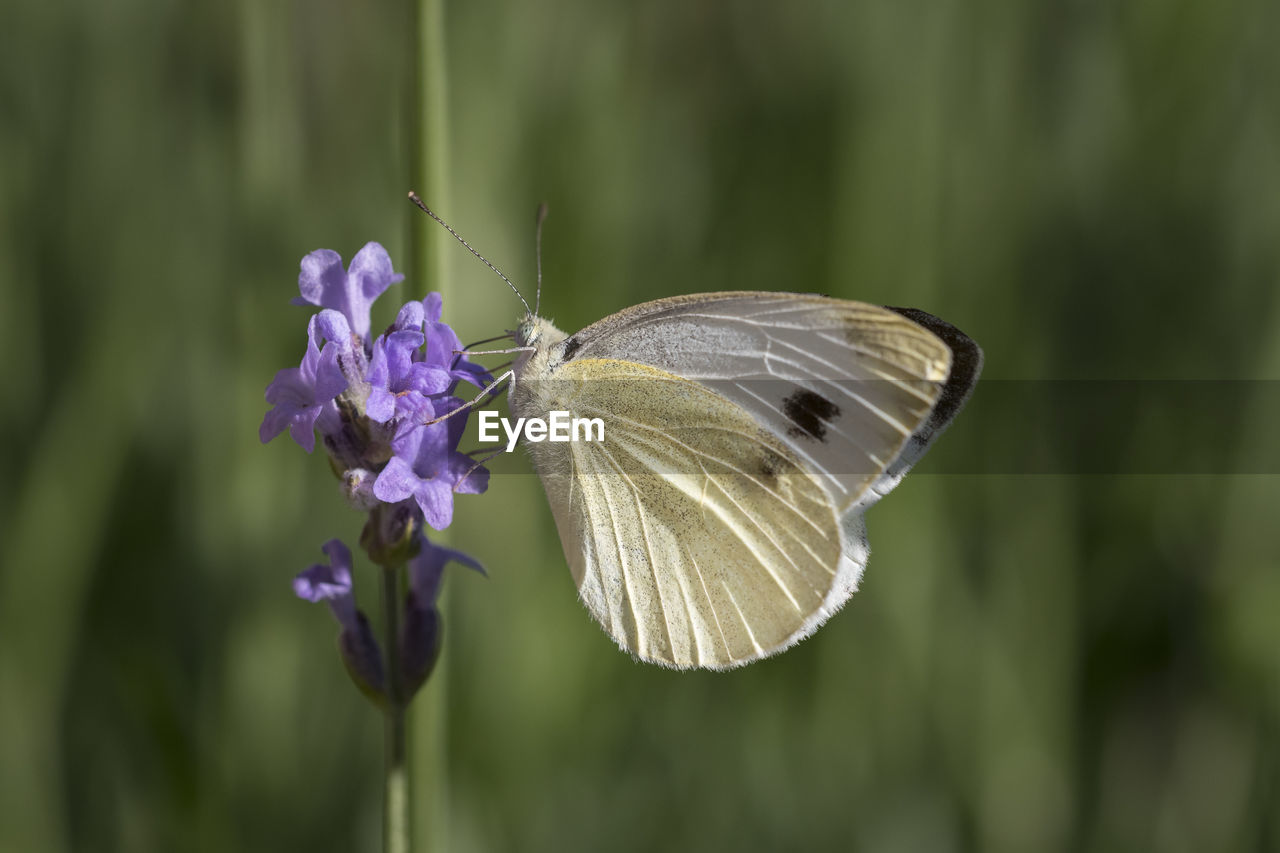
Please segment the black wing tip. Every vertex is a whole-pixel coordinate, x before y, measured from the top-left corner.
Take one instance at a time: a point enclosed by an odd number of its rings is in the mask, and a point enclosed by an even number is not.
[[[943,341],[952,352],[952,367],[939,399],[926,425],[925,438],[944,429],[960,410],[972,392],[982,368],[984,356],[982,350],[975,341],[950,323],[919,309],[884,306],[925,328]]]

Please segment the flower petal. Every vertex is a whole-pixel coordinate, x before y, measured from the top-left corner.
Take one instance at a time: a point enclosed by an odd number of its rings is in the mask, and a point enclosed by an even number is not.
[[[455,350],[463,349],[460,340],[451,327],[444,323],[436,322],[429,322],[425,324],[426,339],[426,363],[445,369],[451,369],[455,361]]]
[[[414,497],[423,514],[425,522],[436,530],[442,530],[448,527],[452,521],[453,503],[453,494],[451,484],[444,478],[435,477],[421,480],[414,492]]]
[[[289,405],[277,405],[265,414],[259,430],[260,441],[265,444],[273,439],[294,423],[303,409]],[[309,441],[310,446],[303,445],[308,453],[314,448],[314,436]]]
[[[437,598],[444,566],[451,560],[458,562],[483,574],[487,574],[481,564],[469,555],[454,549],[432,543],[422,536],[419,553],[410,559],[408,566],[411,587],[417,596],[418,602],[424,605],[435,602]]]
[[[364,339],[368,338],[370,323],[370,306],[390,285],[403,280],[404,276],[394,272],[391,259],[385,248],[375,242],[368,242],[354,257],[349,267],[347,292],[348,306],[347,316],[351,319],[353,331]]]
[[[416,301],[409,301],[400,310],[394,325],[395,330],[406,330],[421,331],[424,320],[424,315],[422,302]]]
[[[430,322],[439,322],[442,312],[442,294],[434,291],[427,294],[425,298],[420,303],[423,309],[426,320]]]
[[[351,572],[352,562],[351,551],[337,538],[328,541],[321,549],[329,556],[330,564],[314,564],[295,577],[293,584],[295,595],[311,602],[327,601],[338,620],[347,630],[355,630],[358,626]]]
[[[448,425],[451,421],[444,421],[433,425],[415,424],[409,432],[396,436],[391,443],[392,451],[411,465],[413,472],[420,478],[434,477],[447,464],[447,455],[452,446],[456,446],[456,441],[451,441]]]
[[[404,276],[394,273],[389,255],[382,246],[373,241],[364,246],[352,261],[349,270],[343,270],[340,254],[326,249],[317,250],[302,258],[299,280],[300,297],[294,299],[294,304],[310,304],[340,312],[349,322],[351,330],[367,345],[369,340],[370,320],[370,307],[373,301],[392,284],[402,280]]]
[[[393,456],[379,474],[373,486],[374,495],[380,500],[389,503],[396,503],[412,496],[420,479],[413,471],[410,463],[400,456]]]
[[[456,381],[464,381],[478,388],[484,389],[493,383],[494,379],[491,373],[481,365],[469,361],[466,356],[461,356],[451,371],[452,378]]]
[[[352,337],[353,331],[346,315],[341,310],[326,308],[313,317],[316,327],[316,331],[320,339],[335,342],[345,349],[352,346]]]
[[[452,379],[448,371],[423,363],[416,363],[411,365],[403,387],[415,391],[424,396],[431,396],[445,393],[452,383]]]
[[[414,363],[413,359],[415,352],[423,345],[423,335],[420,331],[407,330],[394,332],[386,338],[385,346],[389,369],[389,373],[392,390],[403,390],[406,386],[402,383],[408,375]]]
[[[315,445],[315,424],[321,410],[320,405],[296,411],[290,419],[289,432],[292,439],[308,453],[312,453]]]
[[[340,364],[340,345],[329,341],[321,352],[319,363],[316,372],[316,382],[314,392],[314,398],[316,402],[327,402],[333,399],[346,390],[349,384],[347,377]]]
[[[293,589],[298,598],[314,603],[331,600],[350,594],[351,588],[349,577],[345,583],[334,577],[330,566],[322,564],[314,564],[293,578]]]
[[[319,249],[308,254],[301,261],[298,281],[300,296],[293,299],[293,304],[301,305],[308,304],[324,307],[338,307],[326,302],[330,294],[339,294],[345,285],[346,273],[343,268],[341,256],[337,252],[326,249]]]

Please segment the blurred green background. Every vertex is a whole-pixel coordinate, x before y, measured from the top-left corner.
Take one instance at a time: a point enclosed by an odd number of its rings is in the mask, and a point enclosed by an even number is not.
[[[374,238],[407,266],[406,7],[393,4],[22,0],[8,11],[0,62],[0,343],[4,366],[0,530],[0,850],[378,850],[382,724],[342,673],[329,614],[293,599],[288,582],[332,535],[354,542],[362,520],[343,506],[323,458],[256,438],[267,381],[302,355],[307,311],[292,306],[299,258],[319,246],[350,256]],[[923,308],[955,322],[986,348],[986,379],[1280,380],[1280,6],[1268,0],[1089,2],[516,3],[447,4],[447,180],[427,200],[526,291],[533,285],[532,210],[546,200],[544,313],[569,331],[644,299],[717,288],[794,289]],[[515,459],[483,498],[460,498],[450,541],[486,562],[491,577],[453,572],[445,605],[447,664],[420,701],[419,743],[444,786],[418,795],[447,850],[1280,850],[1280,477],[1257,474],[1114,476],[998,473],[945,474],[932,456],[867,518],[874,553],[861,593],[817,635],[784,655],[729,674],[676,673],[632,663],[596,628],[577,601],[538,481]],[[510,329],[519,305],[492,274],[452,245],[445,316],[468,341]],[[1035,443],[1017,414],[983,407],[983,387],[937,448]],[[1262,401],[1215,436],[1244,473],[1276,429]],[[1146,430],[1084,439],[1103,447],[1176,428],[1176,413],[1153,413]],[[381,304],[380,320],[427,285],[411,280]],[[377,601],[367,564],[359,581],[364,602]]]

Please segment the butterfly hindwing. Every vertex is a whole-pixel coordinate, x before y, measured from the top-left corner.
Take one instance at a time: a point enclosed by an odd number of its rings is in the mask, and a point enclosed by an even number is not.
[[[704,386],[651,367],[616,360],[584,359],[563,364],[539,396],[579,417],[602,419],[605,441],[529,445],[547,490],[581,597],[601,625],[625,649],[643,659],[675,666],[730,667],[773,653],[811,631],[852,592],[862,566],[844,558],[840,523],[826,491],[787,447],[740,408]]]

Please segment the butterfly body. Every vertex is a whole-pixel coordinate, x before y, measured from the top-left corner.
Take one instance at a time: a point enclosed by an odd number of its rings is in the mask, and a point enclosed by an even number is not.
[[[553,410],[603,421],[603,441],[526,443],[546,490],[572,575],[587,609],[623,649],[644,660],[675,667],[731,668],[779,652],[816,630],[855,591],[868,554],[862,513],[892,487],[958,410],[980,370],[981,352],[966,336],[928,314],[802,294],[727,292],[659,300],[624,310],[570,336],[530,314],[515,332],[517,346],[528,347],[513,366],[510,406],[517,417],[547,417]]]

